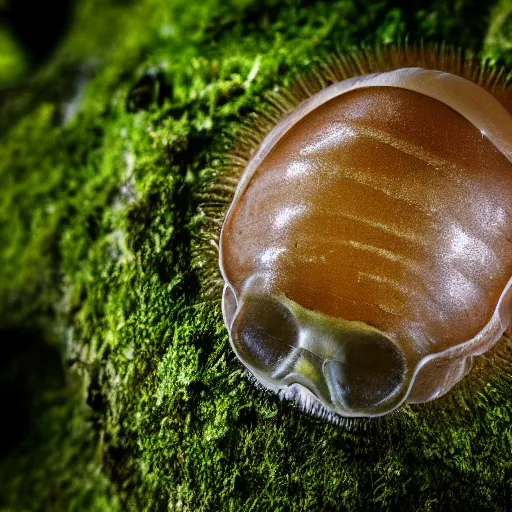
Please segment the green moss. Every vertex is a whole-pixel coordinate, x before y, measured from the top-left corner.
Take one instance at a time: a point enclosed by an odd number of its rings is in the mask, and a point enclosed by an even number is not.
[[[3,412],[2,439],[0,443],[0,509],[40,511],[47,510],[88,510],[92,511],[119,510],[119,504],[111,484],[102,472],[101,453],[98,448],[97,433],[93,427],[93,416],[83,400],[83,388],[72,382],[65,382],[72,377],[65,375],[60,352],[41,329],[1,328],[2,358],[0,365],[0,405]]]
[[[9,30],[0,24],[0,87],[8,86],[17,81],[25,74],[27,66],[27,58],[24,52]]]
[[[30,328],[47,331],[80,377],[78,391],[71,378],[32,410],[35,431],[29,429],[0,468],[7,510],[37,509],[26,490],[33,483],[41,509],[124,510],[437,510],[504,510],[511,499],[511,408],[506,374],[492,381],[484,394],[473,393],[469,408],[455,398],[422,407],[407,407],[369,430],[353,432],[322,423],[252,387],[229,347],[217,299],[205,294],[205,279],[195,252],[201,222],[196,216],[201,187],[218,166],[218,154],[224,152],[231,133],[261,102],[265,91],[284,83],[334,48],[349,49],[410,36],[448,42],[493,53],[495,59],[507,51],[505,30],[496,44],[506,3],[484,6],[479,2],[361,2],[253,1],[167,2],[147,0],[122,7],[119,2],[81,1],[71,30],[52,59],[33,80],[32,88],[10,97],[14,105],[0,148],[0,273],[0,321],[11,329]],[[47,490],[60,481],[53,506]],[[41,366],[31,360],[27,373]]]
[[[492,61],[500,60],[506,62],[509,66],[512,61],[512,42],[510,37],[512,26],[512,3],[507,0],[502,0],[495,7],[493,13],[492,20],[489,26],[485,40],[485,55]]]

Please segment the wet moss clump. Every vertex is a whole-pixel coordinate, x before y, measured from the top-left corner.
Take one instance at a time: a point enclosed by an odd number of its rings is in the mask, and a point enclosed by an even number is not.
[[[352,431],[320,422],[252,387],[230,349],[220,313],[219,297],[208,293],[208,257],[202,257],[204,220],[197,209],[205,182],[217,173],[233,133],[262,102],[266,91],[291,83],[296,75],[331,52],[421,38],[474,49],[492,65],[512,63],[509,3],[462,0],[451,5],[441,1],[411,2],[268,0],[156,1],[129,2],[80,0],[67,33],[49,61],[25,84],[0,94],[0,325],[1,329],[3,418],[12,428],[0,446],[0,508],[7,510],[418,510],[506,510],[512,499],[510,376],[506,368],[493,373],[483,388],[420,407],[406,407],[385,420]]]

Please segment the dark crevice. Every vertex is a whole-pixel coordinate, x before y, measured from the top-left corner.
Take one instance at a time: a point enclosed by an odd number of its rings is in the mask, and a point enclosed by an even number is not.
[[[133,113],[143,110],[148,110],[152,105],[161,107],[165,99],[172,99],[172,90],[170,86],[167,82],[165,76],[161,70],[155,69],[148,69],[132,87],[128,94],[126,102],[126,112]]]
[[[0,457],[8,454],[24,439],[37,420],[38,415],[45,406],[47,393],[60,390],[65,387],[65,373],[64,368],[59,350],[45,341],[42,333],[36,330],[21,328],[5,328],[0,330],[1,347],[0,370],[0,410],[3,411],[2,432],[0,443]]]

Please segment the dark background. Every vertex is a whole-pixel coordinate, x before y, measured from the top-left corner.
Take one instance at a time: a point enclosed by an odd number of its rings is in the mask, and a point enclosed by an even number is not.
[[[54,49],[69,26],[73,14],[74,4],[73,0],[53,0],[49,1],[29,0],[8,0],[0,5],[0,22],[10,28],[15,35],[25,48],[28,54],[29,64],[29,69],[34,70],[46,60]]]

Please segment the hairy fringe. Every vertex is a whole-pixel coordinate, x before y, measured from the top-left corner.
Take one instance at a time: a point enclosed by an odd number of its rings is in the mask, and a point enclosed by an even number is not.
[[[358,432],[366,432],[376,427],[378,423],[382,422],[382,418],[347,418],[328,410],[302,388],[296,387],[291,387],[279,392],[277,396],[283,402],[290,402],[294,407],[324,423],[330,423],[349,431]],[[245,376],[256,389],[268,395],[273,395],[275,394],[259,382],[249,370],[245,369]]]

